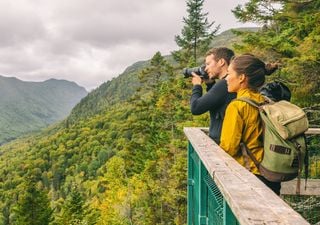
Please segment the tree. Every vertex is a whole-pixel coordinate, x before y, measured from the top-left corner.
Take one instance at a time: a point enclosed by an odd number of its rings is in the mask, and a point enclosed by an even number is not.
[[[166,79],[167,78],[172,78],[173,74],[173,68],[161,54],[160,52],[156,52],[156,53],[152,58],[150,61],[150,65],[141,71],[138,76],[139,78],[140,83],[142,84],[144,88],[139,90],[136,94],[141,96],[146,93],[149,93],[147,94],[153,93],[150,97],[154,99],[154,101],[161,90],[161,86],[160,85],[161,81]]]
[[[260,0],[253,0],[255,1],[251,1],[247,2],[244,6],[239,5],[233,10],[232,11],[238,19],[242,22],[254,21],[262,24],[265,25],[269,24],[274,18],[274,15],[279,12],[280,9],[279,4],[281,3],[280,1]]]
[[[21,196],[17,204],[16,213],[16,220],[14,224],[25,225],[48,225],[52,220],[52,215],[53,211],[50,207],[50,203],[47,195],[45,191],[41,190],[35,186],[35,183],[31,181],[27,185],[25,194]]]
[[[5,224],[10,224],[10,214],[11,202],[9,201],[3,205],[2,208],[2,214],[0,218],[0,224],[7,225]]]
[[[220,25],[216,26],[212,31],[211,28],[214,22],[210,23],[207,18],[208,13],[203,13],[202,11],[204,0],[187,0],[187,8],[188,16],[183,18],[184,26],[180,35],[175,36],[175,41],[179,47],[181,47],[183,51],[181,52],[174,52],[173,54],[176,60],[180,61],[186,60],[186,57],[192,55],[191,64],[196,63],[198,55],[206,51],[210,43],[217,32],[220,28]]]
[[[78,191],[76,187],[73,187],[69,195],[64,203],[62,210],[62,216],[59,218],[58,223],[59,224],[79,225],[84,224],[95,224],[97,215],[89,209],[89,207],[85,204],[85,200],[81,193]]]
[[[240,34],[243,36],[243,44],[236,46],[237,50],[241,52],[250,52],[268,61],[277,61],[282,63],[281,69],[276,75],[281,76],[281,80],[286,80],[288,85],[292,91],[293,95],[292,99],[295,103],[305,107],[316,105],[320,100],[319,89],[320,91],[320,83],[318,76],[320,69],[320,55],[318,50],[320,46],[320,30],[319,26],[320,16],[320,5],[318,0],[289,0],[291,1],[275,0],[271,1],[267,0],[251,0],[242,7],[238,6],[234,11],[235,16],[242,22],[255,22],[264,24],[263,28],[257,32],[251,33],[245,32]]]

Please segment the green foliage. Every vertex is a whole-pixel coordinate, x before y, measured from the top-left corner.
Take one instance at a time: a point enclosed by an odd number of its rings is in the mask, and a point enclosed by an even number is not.
[[[285,1],[279,1],[259,0],[252,0],[248,2],[243,6],[239,5],[233,10],[234,15],[242,22],[247,22],[252,21],[264,24],[268,24],[271,20],[272,21],[276,13],[279,12],[279,4],[281,4]]]
[[[12,224],[23,225],[31,225],[29,224],[38,225],[48,225],[52,220],[52,214],[53,210],[50,207],[50,203],[46,192],[37,188],[33,182],[28,182],[25,193],[21,193],[18,200],[13,221]]]
[[[86,205],[85,200],[83,196],[79,191],[77,187],[72,187],[72,189],[62,206],[61,214],[58,218],[56,224],[67,225],[65,224],[72,225],[77,225],[84,224],[82,225],[96,224],[97,217],[98,215],[94,213],[90,210],[88,205]]]

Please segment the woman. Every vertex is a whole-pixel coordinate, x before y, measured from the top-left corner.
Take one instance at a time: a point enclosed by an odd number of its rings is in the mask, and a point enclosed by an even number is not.
[[[236,159],[241,165],[245,166],[279,196],[281,185],[279,182],[271,182],[262,177],[255,163],[248,157],[244,157],[240,146],[240,142],[249,150],[259,162],[262,160],[263,154],[262,125],[259,115],[258,110],[254,107],[243,101],[232,101],[227,108],[222,129],[220,146],[230,155]],[[255,102],[262,103],[264,102],[264,97],[257,91],[265,83],[265,76],[273,73],[277,68],[277,64],[266,64],[259,59],[252,55],[246,54],[234,58],[228,68],[228,75],[226,79],[227,80],[228,92],[237,92],[237,98],[245,97],[254,100]]]

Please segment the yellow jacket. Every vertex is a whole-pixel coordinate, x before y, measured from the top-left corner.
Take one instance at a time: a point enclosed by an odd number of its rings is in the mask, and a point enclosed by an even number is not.
[[[242,142],[246,145],[248,150],[252,152],[255,157],[259,162],[262,160],[263,154],[262,127],[262,122],[259,116],[258,110],[252,106],[245,102],[241,101],[232,101],[227,107],[223,123],[221,137],[220,147],[226,151],[230,155],[243,166],[245,166],[244,160],[242,154],[240,147],[240,142]],[[259,103],[263,103],[264,99],[262,95],[256,92],[254,92],[248,89],[241,89],[237,94],[237,98],[246,97],[251,99]],[[249,158],[250,171],[255,174],[260,174],[258,170],[253,161]]]

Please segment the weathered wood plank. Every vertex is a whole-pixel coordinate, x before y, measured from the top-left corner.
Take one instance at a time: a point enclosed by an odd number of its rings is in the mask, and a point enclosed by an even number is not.
[[[320,135],[320,128],[310,128],[304,133],[308,135],[314,135],[312,134],[319,135]],[[209,128],[205,127],[201,128],[200,129],[205,131],[209,131]]]
[[[310,128],[304,133],[308,135],[315,134],[319,135],[320,133],[320,128]]]
[[[184,128],[184,131],[190,142],[215,182],[237,219],[241,225],[277,225],[282,224],[289,225],[304,225],[309,223],[290,207],[280,198],[275,194],[251,173],[239,164],[230,156],[225,152],[203,132],[198,128]]]
[[[320,196],[320,179],[308,179],[307,182],[307,189],[303,188],[305,187],[305,180],[301,178],[301,182],[300,195],[305,195]],[[295,195],[296,193],[297,180],[296,179],[291,181],[286,182],[282,182],[281,187],[281,194],[284,195]]]

